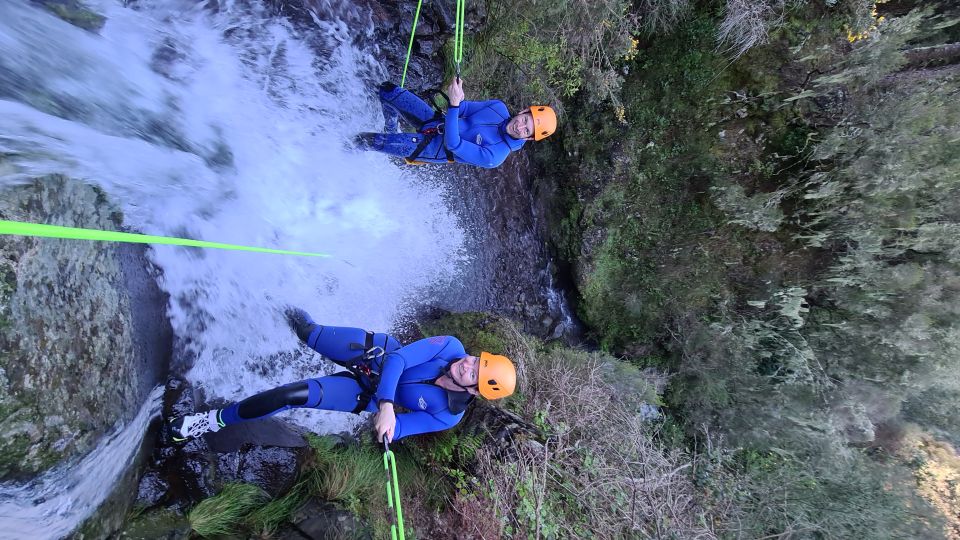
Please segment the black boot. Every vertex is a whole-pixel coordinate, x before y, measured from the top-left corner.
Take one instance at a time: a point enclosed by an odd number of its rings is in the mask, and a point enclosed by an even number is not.
[[[306,343],[311,333],[318,325],[314,322],[309,314],[303,310],[295,307],[288,307],[285,313],[288,323],[300,340]]]
[[[373,150],[377,149],[376,139],[379,134],[375,133],[365,132],[355,136],[352,141],[355,148],[359,150]]]
[[[387,93],[392,91],[397,88],[397,85],[389,81],[385,81],[379,85],[378,88],[381,92]]]

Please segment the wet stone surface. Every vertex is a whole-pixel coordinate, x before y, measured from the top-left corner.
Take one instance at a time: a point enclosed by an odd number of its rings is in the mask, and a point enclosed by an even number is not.
[[[169,357],[171,331],[163,313],[165,298],[155,284],[156,269],[147,263],[141,248],[94,242],[9,236],[0,238],[0,414],[0,427],[6,436],[0,442],[0,479],[21,478],[43,471],[59,461],[89,451],[114,423],[130,419],[166,368]],[[53,175],[24,186],[3,188],[0,198],[0,219],[112,230],[120,229],[120,216],[101,191],[80,182]]]
[[[348,511],[338,508],[332,504],[310,499],[291,516],[291,525],[276,537],[283,540],[330,540],[344,538],[358,539],[359,540],[372,538],[367,528]]]

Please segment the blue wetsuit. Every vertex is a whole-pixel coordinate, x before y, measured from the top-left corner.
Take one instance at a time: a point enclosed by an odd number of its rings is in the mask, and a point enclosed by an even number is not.
[[[388,89],[381,88],[379,95],[383,106],[387,133],[365,134],[366,138],[360,138],[361,147],[402,157],[409,158],[420,148],[414,160],[431,163],[447,163],[451,157],[454,161],[493,169],[502,164],[509,154],[522,148],[525,141],[508,136],[505,127],[511,116],[505,104],[499,100],[477,101],[462,101],[458,107],[449,107],[445,117],[439,117],[433,108],[413,93],[398,87]],[[417,133],[396,133],[399,129],[398,116],[417,129]]]
[[[447,429],[458,423],[472,397],[468,392],[452,392],[432,383],[445,372],[447,366],[467,355],[461,342],[452,336],[440,336],[423,339],[403,347],[390,335],[379,333],[373,335],[372,344],[383,348],[386,353],[372,361],[370,368],[379,375],[379,382],[373,395],[363,410],[370,412],[378,412],[378,403],[384,401],[392,402],[412,412],[398,414],[393,440],[413,435]],[[303,381],[285,386],[292,388],[303,388],[303,399],[293,404],[288,397],[280,398],[271,406],[269,396],[286,387],[262,393],[241,402],[232,403],[220,412],[220,421],[226,425],[256,418],[264,418],[291,408],[311,408],[352,412],[365,397],[364,389],[351,372],[342,372],[332,375]],[[358,328],[321,326],[317,325],[306,340],[307,345],[336,363],[347,363],[363,352],[352,347],[353,344],[365,345],[366,332]],[[243,404],[249,400],[257,400],[259,396],[268,396],[266,400],[259,398],[257,416],[243,415]]]

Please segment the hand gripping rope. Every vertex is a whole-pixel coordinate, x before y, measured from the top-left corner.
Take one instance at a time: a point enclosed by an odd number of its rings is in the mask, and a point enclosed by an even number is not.
[[[460,79],[461,65],[463,58],[463,47],[465,16],[465,4],[466,0],[457,0],[456,9],[456,15],[454,33],[454,59],[457,79]],[[410,36],[408,43],[408,50],[405,61],[402,76],[400,87],[404,89],[406,76],[415,36],[416,29],[422,4],[422,0],[418,0]]]
[[[388,506],[395,509],[396,515],[389,514],[389,519],[391,523],[391,540],[405,540],[404,525],[400,501],[399,485],[396,468],[396,459],[388,444],[385,436],[383,440],[384,450],[383,462],[386,475],[386,486]]]

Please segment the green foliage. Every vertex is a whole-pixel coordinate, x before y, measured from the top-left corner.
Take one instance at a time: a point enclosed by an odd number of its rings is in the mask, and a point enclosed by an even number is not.
[[[127,540],[155,540],[159,538],[168,538],[178,534],[182,535],[189,534],[190,526],[185,517],[172,509],[158,509],[148,510],[141,506],[135,506],[128,515],[126,523],[117,537]],[[98,535],[91,535],[92,538]]]
[[[272,500],[257,487],[245,484],[229,484],[217,495],[201,502],[189,514],[189,520],[195,532],[204,537],[227,535],[247,531],[260,535],[271,535],[305,502],[312,497],[341,504],[370,523],[375,534],[385,534],[387,523],[383,509],[385,496],[382,451],[372,443],[355,446],[338,446],[334,437],[307,436],[313,452],[312,458],[301,472],[300,479],[288,492]]]
[[[201,502],[189,512],[188,519],[193,530],[202,537],[211,537],[229,535],[236,531],[247,514],[254,509],[263,504],[267,497],[265,493],[259,488],[248,484],[233,483],[226,485],[220,493]]]
[[[656,393],[650,381],[638,368],[605,355],[556,347],[538,350],[526,356],[526,396],[517,414],[540,429],[543,439],[519,441],[514,446],[515,458],[503,460],[486,448],[480,448],[478,476],[487,480],[485,491],[503,520],[505,534],[510,537],[546,538],[694,537],[709,534],[711,519],[693,504],[692,482],[683,471],[691,466],[686,455],[662,447],[653,437],[654,424],[646,422],[642,403]]]
[[[912,395],[905,401],[903,411],[905,417],[930,429],[939,430],[956,446],[960,446],[960,389],[949,387],[950,382],[944,386],[939,385],[923,390]]]
[[[718,503],[734,505],[740,512],[735,521],[727,522],[725,534],[734,537],[794,536],[817,538],[886,538],[923,537],[936,527],[937,521],[923,502],[911,492],[909,472],[903,468],[898,471],[900,483],[891,483],[890,467],[872,462],[864,454],[856,454],[841,462],[802,460],[781,449],[762,451],[755,449],[742,449],[719,457],[700,470],[699,484],[710,493]]]
[[[934,45],[925,29],[950,25],[944,15],[934,24],[919,14],[879,25],[879,34],[840,51],[843,10],[790,14],[771,47],[751,51],[728,67],[711,46],[716,20],[700,12],[669,36],[641,49],[623,86],[623,125],[611,112],[604,121],[574,113],[556,158],[570,157],[563,167],[576,184],[569,214],[553,218],[581,235],[578,245],[563,237],[560,251],[577,259],[581,314],[605,349],[635,357],[662,356],[673,373],[666,399],[691,442],[700,426],[719,426],[734,445],[763,456],[741,466],[722,467],[738,487],[731,506],[742,510],[731,536],[830,535],[853,537],[926,536],[931,530],[927,509],[911,490],[888,489],[910,474],[896,463],[878,463],[854,447],[877,443],[882,425],[904,412],[944,431],[956,426],[936,410],[955,410],[960,332],[957,327],[960,257],[957,184],[960,167],[960,117],[955,70],[898,71],[909,61],[903,51],[919,43]],[[827,73],[812,82],[803,78],[814,70]],[[782,505],[765,501],[780,496]],[[862,510],[859,500],[875,508]]]
[[[426,462],[431,465],[435,465],[446,468],[461,467],[473,462],[476,456],[476,452],[483,442],[483,434],[469,433],[453,429],[436,434],[432,439],[429,448],[425,450],[424,455]]]
[[[466,48],[464,76],[482,86],[480,94],[500,96],[510,102],[525,103],[536,101],[559,102],[562,98],[574,96],[583,90],[591,101],[616,100],[621,77],[617,70],[621,59],[631,55],[636,45],[632,35],[639,29],[638,18],[630,10],[630,3],[622,0],[604,0],[597,2],[578,0],[560,0],[546,4],[525,0],[511,2],[490,0],[486,3],[488,19],[483,31],[472,39]]]
[[[721,91],[728,82],[722,75],[723,60],[714,51],[714,27],[709,17],[699,16],[681,25],[673,35],[661,37],[637,54],[623,88],[625,125],[591,134],[594,125],[584,125],[581,137],[589,135],[590,155],[578,156],[581,176],[602,178],[603,190],[584,208],[579,220],[585,238],[600,238],[589,246],[591,264],[581,279],[581,315],[598,333],[604,348],[615,349],[631,342],[650,340],[659,336],[672,313],[706,310],[727,298],[726,267],[720,259],[730,246],[711,240],[708,235],[719,226],[718,213],[701,193],[703,184],[720,173],[719,164],[711,156],[709,139],[702,125],[717,113],[710,109],[709,97]],[[587,119],[571,118],[576,127]],[[613,166],[608,162],[611,149],[614,153]],[[594,155],[593,143],[601,143]]]
[[[373,498],[380,494],[383,484],[383,474],[382,451],[371,444],[357,446],[335,447],[332,438],[310,437],[310,443],[315,452],[315,462],[309,479],[311,493],[325,500],[342,502],[350,509],[356,511]]]
[[[777,231],[784,219],[784,215],[779,205],[784,192],[762,193],[747,196],[742,186],[734,184],[727,186],[717,186],[712,188],[715,204],[725,212],[735,217],[729,222],[755,230],[771,232]]]
[[[290,517],[306,500],[308,496],[307,482],[301,481],[292,488],[289,492],[278,498],[272,500],[266,504],[255,509],[245,517],[245,522],[249,528],[262,534],[271,534],[279,528],[283,523],[287,522]]]
[[[457,337],[464,345],[468,353],[477,354],[481,351],[486,351],[495,353],[504,351],[506,346],[502,335],[502,326],[496,318],[484,313],[474,312],[466,312],[464,313],[451,313],[438,320],[420,325],[421,332],[425,335],[449,335]]]

